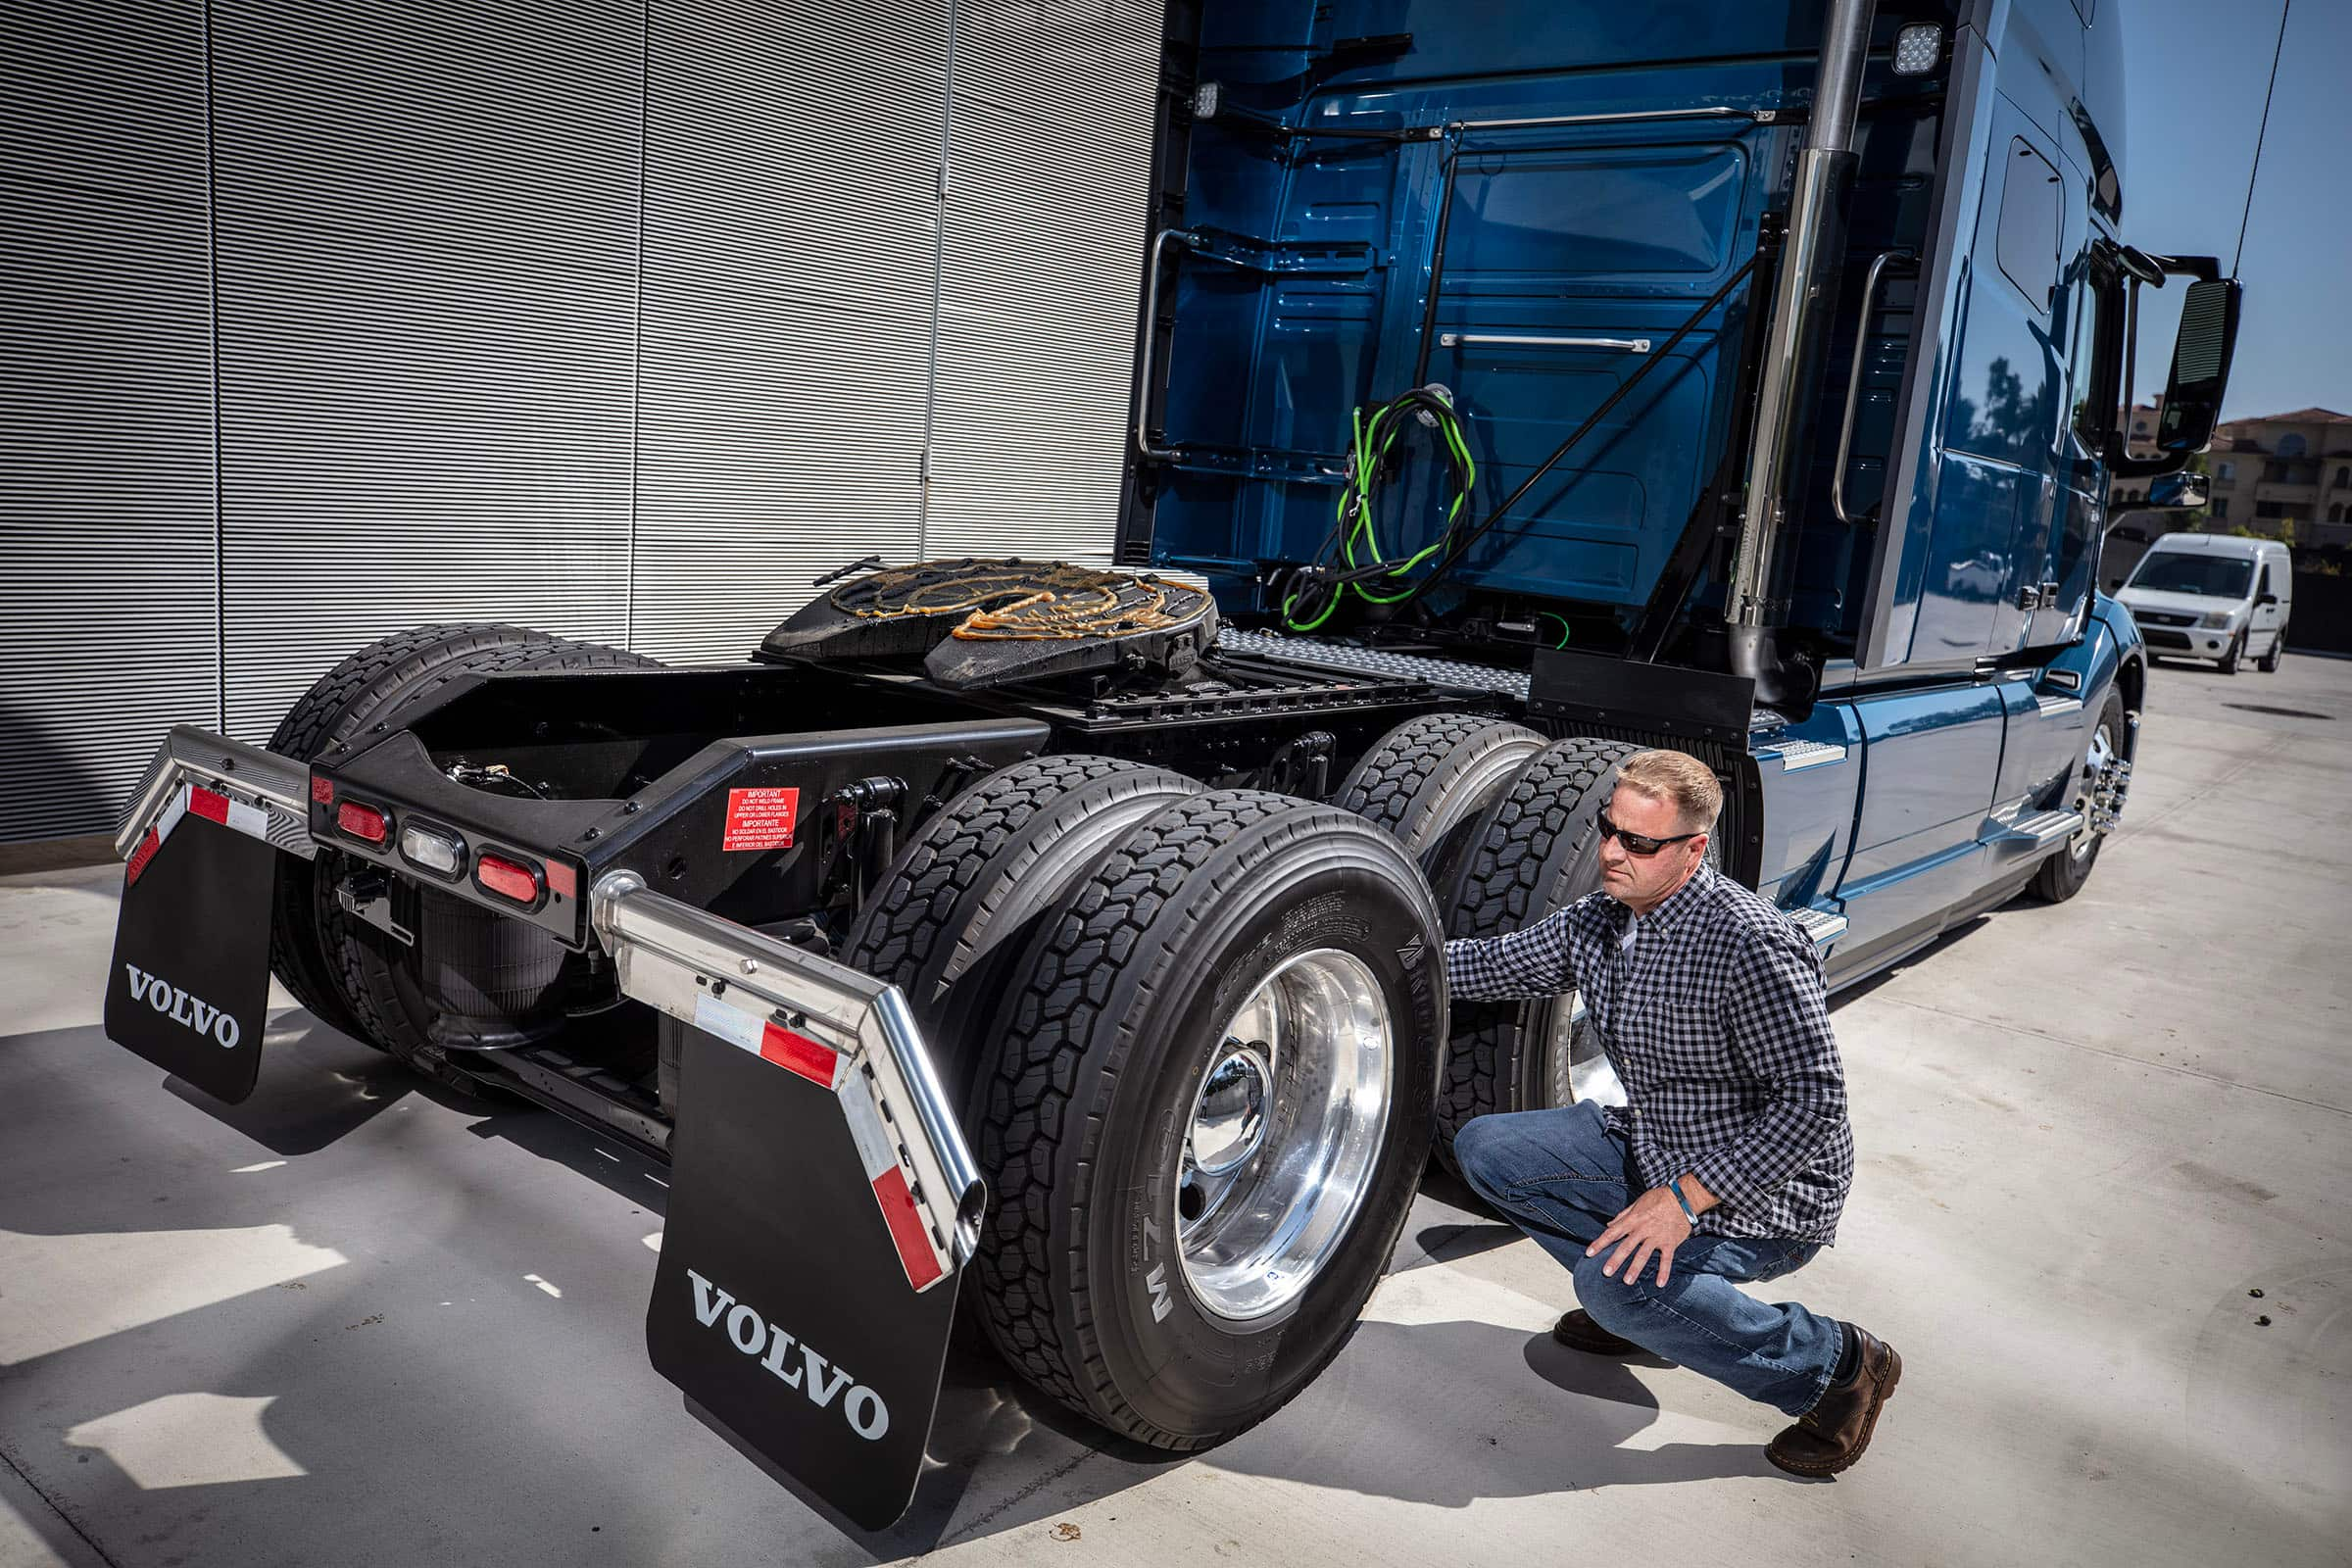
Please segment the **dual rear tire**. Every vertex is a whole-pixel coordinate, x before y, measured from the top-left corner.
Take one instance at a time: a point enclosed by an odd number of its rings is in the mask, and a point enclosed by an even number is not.
[[[1599,888],[1597,815],[1613,788],[1618,765],[1641,748],[1629,743],[1579,737],[1550,743],[1525,726],[1472,713],[1439,713],[1406,722],[1382,739],[1344,782],[1335,800],[1389,830],[1418,858],[1440,902],[1448,938],[1488,938],[1522,930]],[[1623,1094],[1572,993],[1557,997],[1502,1004],[1452,1000],[1449,1043],[1437,1102],[1437,1152],[1451,1169],[1453,1135],[1477,1114],[1570,1104],[1581,1099],[1621,1100]]]
[[[1551,1102],[1567,1065],[1551,1052],[1549,1004],[1458,1008],[1455,1040],[1443,1039],[1443,940],[1513,928],[1597,883],[1592,821],[1628,744],[1545,741],[1530,729],[1469,713],[1413,719],[1373,747],[1326,807],[1257,791],[1218,790],[1140,764],[1065,754],[993,773],[941,810],[904,851],[843,944],[843,960],[902,987],[963,1102],[991,1200],[968,1295],[986,1337],[1026,1381],[1105,1428],[1163,1449],[1186,1452],[1227,1440],[1281,1408],[1340,1350],[1388,1262],[1433,1142],[1482,1110]]]
[[[992,1200],[969,1291],[987,1337],[1025,1380],[1110,1431],[1182,1452],[1222,1442],[1278,1410],[1340,1350],[1394,1250],[1428,1152],[1442,1027],[1442,938],[1437,907],[1415,866],[1391,837],[1348,811],[1260,791],[1216,790],[1132,763],[1063,755],[1006,768],[949,805],[905,853],[849,938],[844,958],[901,986],[944,1059],[963,1063],[969,1126]],[[1043,852],[1082,831],[1085,842],[1049,862]]]

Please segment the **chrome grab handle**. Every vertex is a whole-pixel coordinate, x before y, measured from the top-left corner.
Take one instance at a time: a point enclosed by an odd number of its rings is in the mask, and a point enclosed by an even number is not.
[[[1446,332],[1440,335],[1441,346],[1513,346],[1598,349],[1642,354],[1650,352],[1653,343],[1648,337],[1633,338],[1536,335],[1485,334]]]
[[[1443,128],[1449,131],[1573,126],[1646,122],[1702,119],[1742,119],[1765,124],[1778,118],[1775,110],[1740,109],[1727,105],[1690,108],[1598,113],[1547,117],[1450,122]]]
[[[1892,250],[1880,253],[1873,261],[1867,274],[1856,326],[1855,359],[1849,379],[1837,456],[1832,478],[1833,512],[1839,521],[1853,527],[1858,522],[1848,512],[1845,497],[1845,480],[1858,404],[1858,394],[1865,370],[1864,357],[1873,303],[1884,273],[1891,262],[1909,263],[1912,259],[1906,251]]]
[[[1167,461],[1179,456],[1173,449],[1153,448],[1148,436],[1149,413],[1152,389],[1160,273],[1166,246],[1172,241],[1188,246],[1198,245],[1200,237],[1193,231],[1169,227],[1154,234],[1148,261],[1134,437],[1139,454],[1149,460]]]

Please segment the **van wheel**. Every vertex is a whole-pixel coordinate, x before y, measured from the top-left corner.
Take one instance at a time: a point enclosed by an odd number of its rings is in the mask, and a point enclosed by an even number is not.
[[[2283,657],[2284,628],[2282,624],[2275,634],[2274,641],[2268,653],[2257,660],[2257,668],[2264,673],[2277,673]]]
[[[2112,824],[2101,822],[2098,794],[2110,771],[2122,762],[2120,743],[2125,731],[2125,710],[2121,695],[2111,689],[2103,704],[2079,773],[2070,808],[2083,815],[2084,822],[2064,849],[2045,859],[2031,882],[2031,891],[2045,902],[2056,903],[2071,899],[2086,881]]]
[[[1192,1451],[1231,1438],[1281,1408],[1340,1351],[1386,1266],[1426,1162],[1443,1020],[1443,943],[1437,908],[1418,870],[1387,834],[1337,808],[1257,791],[1222,790],[1174,801],[1128,831],[1068,892],[1042,926],[995,1021],[1000,1054],[984,1089],[977,1154],[992,1195],[971,1283],[988,1336],[1008,1363],[1039,1389],[1109,1430],[1167,1450]]]
[[[2232,675],[2238,674],[2246,641],[2246,634],[2241,631],[2233,640],[2226,653],[2218,662],[2218,668],[2221,673]]]

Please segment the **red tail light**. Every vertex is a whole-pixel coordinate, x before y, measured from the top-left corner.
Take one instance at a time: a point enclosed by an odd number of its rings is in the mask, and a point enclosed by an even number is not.
[[[389,835],[389,817],[384,811],[346,799],[336,808],[336,823],[339,830],[347,835],[377,846],[385,844]]]
[[[481,854],[475,863],[474,878],[478,886],[490,893],[523,906],[534,906],[540,901],[542,886],[539,874],[534,866],[492,854]]]

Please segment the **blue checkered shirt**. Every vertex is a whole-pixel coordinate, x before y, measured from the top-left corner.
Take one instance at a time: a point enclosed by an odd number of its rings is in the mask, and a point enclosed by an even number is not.
[[[1446,948],[1447,987],[1455,1000],[1538,999],[1581,989],[1589,1020],[1628,1094],[1629,1105],[1605,1110],[1608,1126],[1628,1140],[1641,1180],[1653,1189],[1688,1171],[1721,1200],[1698,1217],[1698,1233],[1831,1242],[1852,1180],[1854,1156],[1842,1068],[1830,1025],[1818,955],[1809,938],[1769,903],[1704,864],[1686,885],[1639,920],[1606,893],[1594,893],[1518,933],[1491,939],[1450,941]]]

